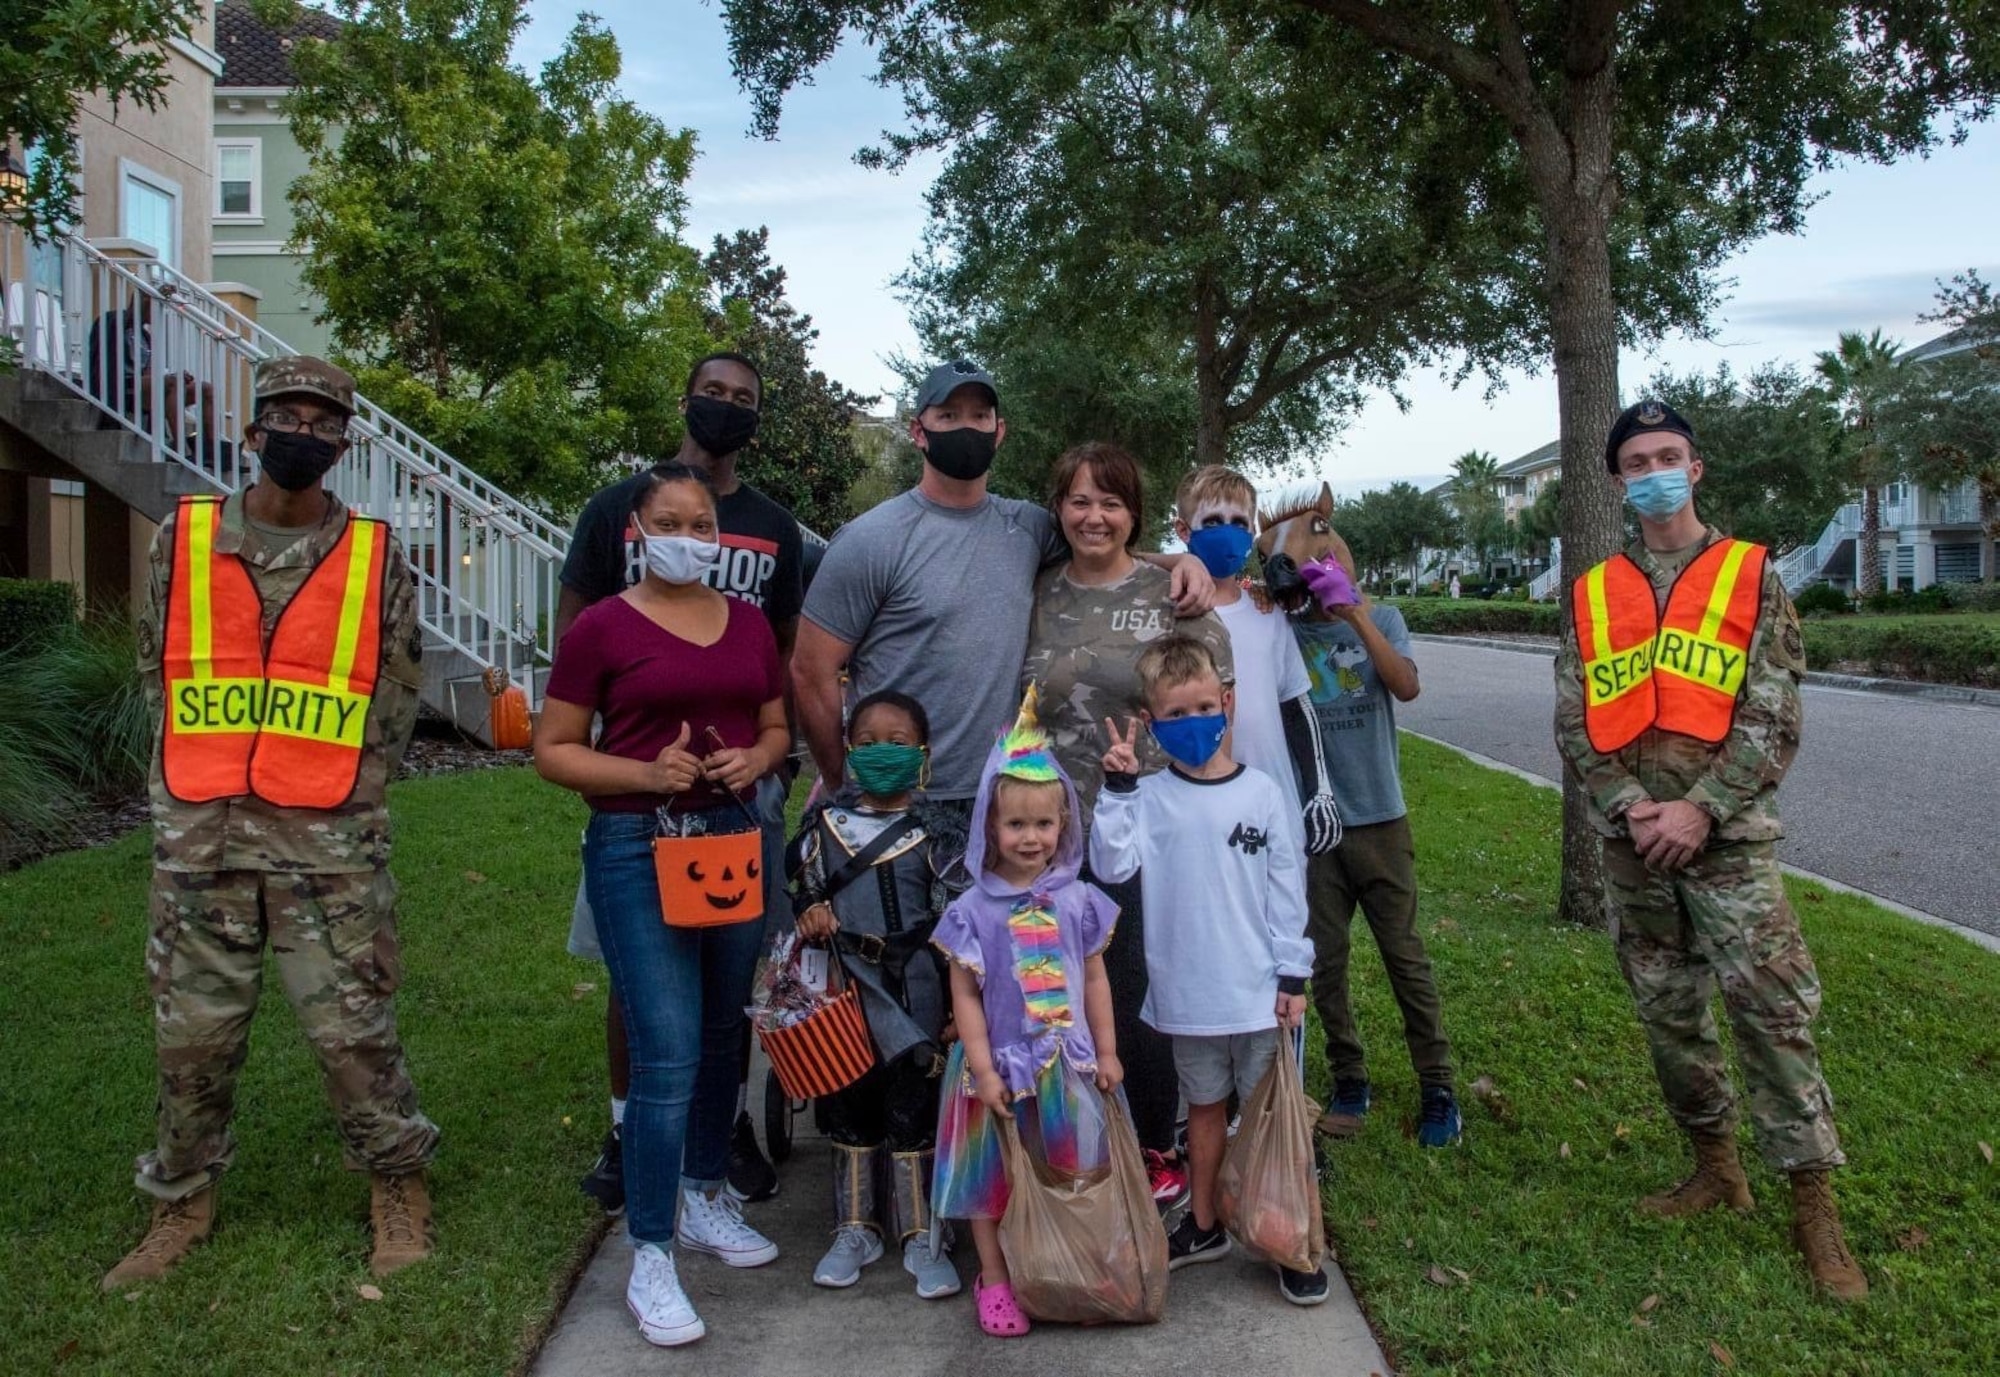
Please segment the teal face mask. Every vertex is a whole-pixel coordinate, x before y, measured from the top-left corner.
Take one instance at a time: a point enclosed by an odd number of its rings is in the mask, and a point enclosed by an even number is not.
[[[880,797],[893,797],[917,787],[922,783],[927,757],[926,747],[888,742],[876,742],[850,748],[847,754],[847,772],[864,794]]]
[[[1640,516],[1661,524],[1670,519],[1687,505],[1691,497],[1691,485],[1688,472],[1684,469],[1664,469],[1636,478],[1626,480],[1626,499]]]

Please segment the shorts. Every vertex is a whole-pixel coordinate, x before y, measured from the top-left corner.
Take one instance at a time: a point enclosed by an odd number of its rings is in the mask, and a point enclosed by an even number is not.
[[[761,826],[764,871],[766,875],[764,929],[766,946],[780,929],[791,929],[794,920],[789,895],[784,885],[785,813],[790,786],[776,773],[757,782],[755,803]],[[591,908],[581,877],[573,905],[567,952],[577,958],[602,963],[603,959]]]
[[[1271,1066],[1278,1046],[1279,1030],[1275,1027],[1251,1032],[1225,1035],[1172,1035],[1173,1056],[1181,1094],[1189,1106],[1208,1106],[1226,1102],[1232,1090],[1246,1102]]]

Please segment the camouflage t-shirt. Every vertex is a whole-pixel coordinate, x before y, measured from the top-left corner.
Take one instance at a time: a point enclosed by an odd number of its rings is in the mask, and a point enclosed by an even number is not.
[[[172,562],[176,515],[167,517],[151,546],[149,585],[138,623],[139,667],[156,730],[149,786],[157,868],[172,871],[244,870],[322,874],[366,872],[388,864],[390,837],[385,791],[413,731],[421,685],[421,636],[412,577],[399,544],[391,539],[384,571],[381,667],[365,723],[361,760],[354,790],[346,803],[329,810],[283,808],[249,795],[193,805],[173,798],[164,784],[159,733],[164,707],[162,655],[167,588]],[[282,611],[346,530],[347,508],[332,501],[322,521],[293,540],[248,524],[240,491],[224,500],[215,550],[240,555],[260,596],[266,648]]]
[[[1566,620],[1556,668],[1558,747],[1573,774],[1587,789],[1591,824],[1604,836],[1628,835],[1622,813],[1640,800],[1687,800],[1711,814],[1715,841],[1769,841],[1782,836],[1777,788],[1797,753],[1803,719],[1800,685],[1806,666],[1798,619],[1772,559],[1766,559],[1761,609],[1751,636],[1750,657],[1729,733],[1715,746],[1689,736],[1649,729],[1616,753],[1602,754],[1592,747],[1586,730],[1582,659],[1575,642],[1573,621]],[[1702,550],[1725,537],[1711,526],[1701,541],[1680,551],[1655,553],[1636,541],[1624,551],[1652,583],[1661,608],[1676,578]]]
[[[1130,574],[1112,584],[1083,586],[1069,579],[1067,563],[1047,569],[1039,576],[1021,685],[1039,685],[1041,722],[1049,733],[1057,759],[1074,780],[1086,828],[1101,784],[1100,760],[1107,746],[1102,723],[1108,718],[1137,718],[1143,706],[1135,668],[1147,644],[1176,631],[1207,644],[1226,684],[1235,680],[1228,630],[1212,612],[1193,618],[1177,618],[1170,595],[1171,573],[1139,561]],[[1166,757],[1147,732],[1138,739],[1141,774],[1150,774],[1166,766]]]

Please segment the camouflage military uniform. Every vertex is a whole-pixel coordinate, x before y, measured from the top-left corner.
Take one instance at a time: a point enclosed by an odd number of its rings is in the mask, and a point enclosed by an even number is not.
[[[1066,564],[1053,567],[1039,575],[1021,683],[1039,685],[1039,715],[1057,758],[1074,783],[1087,827],[1102,780],[1100,762],[1108,743],[1104,735],[1104,720],[1136,718],[1143,707],[1135,666],[1148,644],[1169,634],[1187,635],[1207,645],[1226,684],[1235,679],[1228,630],[1212,612],[1192,618],[1177,618],[1170,594],[1170,573],[1141,561],[1127,577],[1109,585],[1087,586],[1070,581]],[[1166,766],[1166,756],[1148,734],[1142,732],[1137,745],[1142,775]]]
[[[434,1153],[438,1130],[420,1113],[395,1026],[392,995],[400,979],[385,789],[411,734],[417,710],[421,645],[412,577],[399,547],[392,542],[384,575],[382,665],[368,713],[356,786],[348,802],[329,810],[282,808],[248,796],[190,805],[167,793],[157,741],[149,783],[156,849],[146,963],[154,1005],[159,1072],[157,1145],[138,1161],[138,1187],[160,1199],[182,1199],[210,1185],[231,1161],[233,1096],[261,986],[267,940],[289,999],[320,1061],[350,1166],[397,1175],[421,1169]],[[322,523],[297,536],[269,532],[247,521],[240,492],[224,501],[215,549],[242,557],[261,598],[266,645],[282,610],[339,540],[349,517],[332,499]],[[152,545],[149,589],[139,623],[139,665],[155,720],[163,720],[162,647],[176,517],[169,516]]]
[[[1786,1173],[1843,1163],[1827,1088],[1809,1026],[1822,1001],[1819,980],[1782,887],[1774,842],[1782,835],[1776,791],[1798,750],[1802,713],[1799,685],[1805,666],[1798,619],[1774,567],[1767,560],[1761,609],[1732,727],[1719,746],[1653,729],[1608,756],[1593,749],[1586,734],[1581,656],[1568,626],[1557,665],[1556,738],[1570,769],[1588,791],[1591,821],[1601,835],[1618,952],[1668,1105],[1676,1121],[1690,1134],[1727,1134],[1735,1125],[1736,1105],[1711,1007],[1718,985],[1732,1024],[1759,1148],[1769,1167]],[[1706,846],[1690,865],[1676,873],[1653,873],[1639,859],[1621,815],[1645,799],[1693,802],[1715,821]],[[1698,545],[1662,557],[1636,542],[1625,552],[1652,581],[1661,608],[1675,577],[1722,534],[1711,527]]]

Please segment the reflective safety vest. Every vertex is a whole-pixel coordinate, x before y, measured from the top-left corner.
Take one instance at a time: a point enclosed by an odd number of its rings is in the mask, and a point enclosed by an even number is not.
[[[216,497],[183,497],[178,508],[165,628],[163,671],[166,703],[162,745],[163,775],[169,794],[184,802],[197,803],[252,794],[276,806],[325,809],[344,803],[352,794],[360,765],[365,723],[380,663],[383,578],[389,538],[383,523],[350,514],[341,538],[280,613],[267,653],[264,648],[261,598],[242,559],[215,551],[222,502]]]
[[[1605,754],[1623,748],[1651,727],[1719,744],[1731,729],[1762,601],[1766,548],[1744,541],[1724,538],[1703,551],[1677,576],[1660,615],[1651,580],[1622,552],[1592,568],[1572,586],[1572,617],[1583,664],[1586,730],[1593,748]]]

